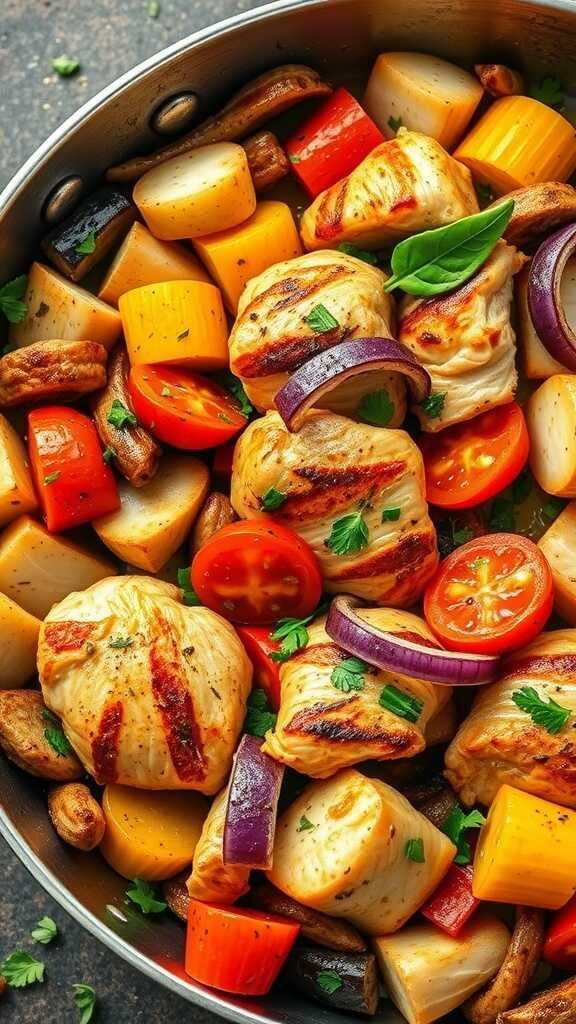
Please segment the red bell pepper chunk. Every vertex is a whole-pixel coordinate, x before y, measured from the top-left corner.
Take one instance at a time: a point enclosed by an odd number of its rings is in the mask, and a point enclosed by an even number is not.
[[[572,972],[576,970],[576,895],[566,905],[554,914],[545,940],[543,953],[544,959],[555,967],[563,970]]]
[[[254,669],[254,683],[265,691],[271,708],[275,711],[279,711],[281,686],[279,672],[280,664],[271,658],[271,653],[280,651],[280,643],[270,638],[270,627],[246,626],[237,626],[236,630],[243,644]]]
[[[453,864],[444,878],[429,900],[421,910],[422,915],[432,923],[453,937],[457,936],[481,902],[475,898],[472,891],[472,882],[473,872],[472,865],[461,866]]]
[[[295,175],[311,197],[315,198],[318,194],[351,173],[373,149],[385,140],[380,130],[352,95],[346,89],[339,87],[294,134],[288,141],[285,147]]]

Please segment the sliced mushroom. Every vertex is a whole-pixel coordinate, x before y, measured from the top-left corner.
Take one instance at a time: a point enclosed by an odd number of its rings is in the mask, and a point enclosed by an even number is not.
[[[75,782],[71,782],[53,788],[48,795],[48,809],[51,820],[56,831],[62,840],[75,848],[86,852],[94,849],[101,843],[106,827],[105,817],[102,809],[85,784]]]
[[[107,421],[113,401],[117,400],[132,412],[132,408],[127,383],[129,368],[128,356],[124,345],[118,345],[111,354],[108,365],[108,378],[106,386],[93,400],[92,409],[97,430],[103,445],[113,451],[115,456],[114,463],[123,476],[135,487],[143,487],[153,478],[158,468],[161,450],[152,437],[141,426],[118,429]]]
[[[235,521],[237,517],[229,499],[225,494],[215,491],[208,495],[195,523],[192,538],[192,552],[196,553],[217,531]]]
[[[505,200],[514,199],[514,210],[504,234],[505,239],[511,244],[528,251],[534,249],[544,235],[548,235],[556,228],[576,220],[576,187],[560,182],[543,182],[512,191],[505,196]],[[504,200],[498,199],[492,206]]]
[[[0,359],[0,405],[4,407],[34,403],[48,399],[57,398],[61,401],[75,398],[102,388],[106,382],[106,367],[107,353],[103,346],[91,341],[50,340],[35,343],[9,352]]]
[[[526,992],[538,966],[544,942],[545,928],[545,915],[541,910],[519,907],[517,911],[516,922],[505,959],[496,976],[485,989],[471,998],[463,1007],[465,1018],[473,1024],[495,1024],[501,1014],[515,1006]]]
[[[319,945],[332,950],[348,953],[360,953],[366,950],[366,943],[356,929],[341,919],[333,918],[320,912],[304,906],[278,890],[268,882],[251,889],[250,900],[251,905],[269,912],[297,921],[301,926],[301,936]]]
[[[258,129],[266,122],[297,103],[313,98],[325,96],[332,92],[332,87],[321,80],[319,73],[303,65],[283,65],[262,74],[242,87],[218,114],[209,118],[186,135],[152,154],[134,158],[107,171],[107,178],[111,181],[134,181],[147,171],[173,157],[178,156],[210,143],[241,140]]]
[[[441,830],[449,816],[454,809],[458,802],[455,793],[447,787],[432,795],[418,806],[418,810],[434,824],[435,826]]]
[[[576,977],[573,977],[541,993],[525,1004],[500,1014],[497,1019],[497,1024],[576,1024]]]
[[[33,776],[62,782],[76,780],[83,776],[82,765],[67,742],[57,720],[46,708],[39,692],[31,690],[0,691],[0,746],[8,758],[21,768]]]
[[[523,76],[518,72],[502,64],[476,64],[474,68],[475,73],[485,91],[495,98],[512,95],[518,95],[524,93],[524,83]]]
[[[189,869],[178,875],[163,882],[162,887],[162,892],[165,900],[170,910],[181,920],[186,922],[188,917],[188,911],[191,899],[186,883],[189,873]]]
[[[268,131],[262,131],[245,140],[243,144],[246,154],[255,189],[259,192],[266,190],[288,175],[290,165],[286,154],[275,135]]]

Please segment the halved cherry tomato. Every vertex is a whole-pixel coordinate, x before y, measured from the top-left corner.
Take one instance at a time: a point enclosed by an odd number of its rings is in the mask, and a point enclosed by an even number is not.
[[[233,396],[211,380],[184,370],[158,365],[141,365],[131,368],[128,385],[134,411],[140,423],[157,439],[178,448],[186,450],[202,450],[223,444],[245,427],[247,421],[240,411],[240,406]]]
[[[264,689],[273,710],[278,712],[280,705],[280,696],[281,688],[279,672],[280,664],[272,659],[271,654],[280,650],[280,642],[271,639],[269,627],[251,626],[236,626],[237,632],[252,663],[254,671],[254,681],[255,685]]]
[[[526,537],[503,533],[478,538],[458,548],[441,563],[424,596],[425,617],[435,634],[448,649],[480,654],[498,654],[526,645],[542,630],[551,613],[553,600],[553,584],[550,568],[539,548]]]
[[[475,506],[493,497],[510,484],[524,467],[529,455],[529,437],[524,415],[519,405],[512,403],[490,410],[465,423],[459,424],[435,435],[422,435],[419,440],[425,464],[427,498],[430,503],[448,509],[463,509]]]
[[[290,529],[265,516],[231,524],[218,531],[195,555],[191,568],[192,584],[203,604],[235,623],[254,625],[271,623],[282,617],[302,617],[311,613],[319,602],[322,586],[322,578],[318,561],[312,549]]]
[[[249,996],[263,995],[268,992],[281,969],[299,933],[300,925],[290,920],[250,909],[208,904],[192,899],[189,906],[185,962],[186,973],[199,983],[227,992]]]
[[[64,406],[45,406],[31,412],[28,417],[28,443],[31,466],[47,529],[56,532],[74,527],[115,511],[121,506],[115,475],[103,459],[103,454],[96,429],[91,419],[77,410]]]

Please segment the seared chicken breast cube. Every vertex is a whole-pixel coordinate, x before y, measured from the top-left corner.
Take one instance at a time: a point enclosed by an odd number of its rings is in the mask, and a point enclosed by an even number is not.
[[[297,532],[312,547],[319,559],[327,592],[353,594],[379,604],[408,606],[419,597],[437,565],[436,535],[426,504],[423,464],[420,451],[406,432],[363,425],[328,412],[310,411],[298,433],[290,433],[277,413],[271,413],[251,423],[240,437],[235,448],[230,499],[237,515],[248,519],[261,514],[261,498],[271,486],[287,497],[272,516]]]
[[[231,371],[241,379],[249,399],[261,410],[273,409],[275,395],[293,371],[315,355],[342,342],[362,337],[394,337],[394,302],[384,290],[386,275],[380,270],[360,260],[337,251],[308,254],[276,264],[248,282],[240,299],[237,318],[229,340]],[[323,401],[323,407],[356,417],[363,396],[385,386],[395,407],[389,425],[400,425],[406,412],[404,380],[398,373],[372,372],[358,376],[336,387]],[[336,325],[331,330],[315,331],[310,322],[320,305],[334,318]]]
[[[224,865],[223,858],[223,840],[229,788],[225,788],[214,800],[205,820],[200,838],[195,848],[192,871],[187,881],[187,886],[190,897],[206,902],[216,902],[222,904],[232,904],[249,890],[250,869],[238,866]]]
[[[530,645],[508,658],[502,680],[482,689],[446,753],[446,776],[465,804],[490,804],[503,783],[566,806],[576,808],[576,629],[566,629],[542,634]],[[544,702],[552,701],[571,712],[571,716],[559,732],[552,733],[532,720],[530,714],[515,705],[512,696],[525,687],[532,688]]]
[[[62,719],[63,729],[87,771],[101,784],[113,782],[149,790],[189,789],[212,795],[219,790],[227,779],[244,718],[253,669],[233,626],[208,609],[183,605],[179,588],[145,576],[110,577],[79,593],[73,593],[52,608],[41,626],[38,655],[38,669],[45,705]]]
[[[305,905],[333,916],[345,918],[369,935],[383,935],[397,931],[415,913],[437,886],[449,868],[456,851],[452,842],[421,814],[398,792],[381,781],[368,778],[353,769],[346,769],[327,781],[316,782],[307,787],[280,819],[277,826],[272,868],[267,876],[278,889]],[[423,848],[424,862],[407,857],[406,848],[411,839]]]
[[[412,756],[421,752],[426,746],[425,734],[428,723],[450,699],[451,688],[432,684],[416,678],[367,667],[366,671],[354,678],[351,687],[338,669],[350,656],[331,640],[325,630],[325,618],[320,618],[308,627],[309,640],[306,646],[281,666],[281,702],[275,730],[267,732],[263,749],[275,759],[312,778],[327,778],[342,768],[370,759],[389,760]],[[412,613],[386,608],[359,608],[358,615],[373,626],[399,636],[433,647],[438,645],[424,621]],[[384,689],[389,683],[415,699],[422,707],[415,723],[388,711],[379,701]]]
[[[513,401],[517,383],[515,334],[511,324],[512,279],[525,263],[526,257],[504,241],[500,241],[478,273],[461,287],[450,293],[427,299],[406,299],[400,313],[399,338],[414,354],[432,377],[432,396],[438,396],[438,407],[427,413],[420,404],[413,407],[425,431],[436,432],[452,424],[467,420],[486,410]]]
[[[478,211],[478,203],[469,170],[448,154],[436,140],[420,133],[401,128],[396,137],[377,146],[351,174],[320,194],[305,212],[300,223],[304,247],[309,250],[336,248],[342,241],[373,248],[391,245],[410,235],[451,223]]]

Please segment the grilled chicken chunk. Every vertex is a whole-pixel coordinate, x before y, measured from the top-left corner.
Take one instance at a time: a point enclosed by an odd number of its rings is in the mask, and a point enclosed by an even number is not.
[[[64,730],[84,766],[99,784],[113,782],[144,789],[193,789],[210,795],[218,791],[227,779],[244,718],[252,671],[242,644],[230,624],[208,609],[183,606],[178,588],[153,578],[133,576],[110,577],[79,593],[73,593],[52,608],[41,628],[38,656],[39,674],[46,706],[61,717]]]
[[[238,866],[223,865],[223,841],[228,793],[227,787],[214,800],[205,820],[200,838],[195,848],[192,871],[187,883],[188,894],[192,898],[207,902],[216,902],[222,904],[231,904],[248,892],[249,886],[250,869]]]
[[[321,193],[302,216],[301,233],[305,248],[311,250],[337,247],[342,241],[372,248],[393,244],[410,235],[450,223],[478,211],[478,204],[469,170],[447,153],[437,141],[420,133],[401,128],[396,137],[377,146],[350,175]]]
[[[479,802],[489,806],[503,782],[568,807],[576,807],[576,629],[566,629],[542,634],[536,641],[507,660],[502,680],[481,690],[469,715],[463,723],[446,753],[446,776],[467,806]],[[512,694],[524,687],[531,687],[546,701],[551,699],[573,714],[559,733],[553,735],[542,726],[535,724],[529,714],[519,709],[512,700]]]
[[[328,637],[322,617],[308,627],[309,639],[308,645],[281,667],[281,704],[275,729],[266,734],[264,750],[277,760],[313,778],[327,778],[342,768],[370,759],[388,760],[413,756],[426,747],[425,732],[428,722],[450,700],[451,688],[437,686],[419,679],[375,669],[362,673],[363,689],[346,691],[335,685],[334,670],[349,656]],[[384,608],[361,609],[357,611],[361,618],[386,631],[437,647],[436,641],[424,621],[411,613]],[[378,701],[387,684],[392,684],[421,703],[422,709],[415,723],[387,711]]]
[[[230,501],[241,518],[251,518],[261,513],[261,496],[272,486],[287,497],[273,516],[303,537],[318,555],[328,593],[351,593],[375,603],[398,606],[409,605],[418,598],[437,565],[436,538],[426,503],[423,465],[420,451],[406,432],[362,425],[332,413],[309,411],[299,432],[290,434],[278,414],[272,412],[250,424],[236,443]],[[359,541],[346,553],[339,554],[327,545],[334,523],[346,516],[355,516],[350,539]],[[396,510],[386,518],[384,510]]]
[[[392,298],[384,292],[385,273],[367,263],[337,251],[309,254],[276,264],[251,280],[246,286],[239,302],[238,315],[229,340],[231,371],[240,378],[251,401],[261,410],[272,409],[274,397],[291,372],[318,353],[346,340],[370,336],[393,337],[394,311]],[[399,426],[405,415],[405,386],[400,374],[372,373],[356,377],[336,388],[324,401],[324,407],[354,416],[364,395],[386,386],[395,408],[390,424]],[[318,305],[323,305],[339,324],[331,331],[315,332],[306,319]]]
[[[107,353],[103,346],[91,341],[51,340],[34,343],[7,353],[0,360],[0,406],[9,407],[21,404],[31,404],[48,400],[71,400],[103,387],[106,382],[106,369]]]
[[[527,257],[501,240],[478,273],[461,287],[453,292],[428,299],[406,299],[400,314],[399,338],[426,368],[432,379],[432,394],[444,396],[440,413],[434,416],[427,415],[420,406],[413,407],[426,432],[436,432],[452,424],[467,420],[488,409],[510,402],[514,397],[517,381],[515,362],[515,334],[510,322],[512,298],[512,279],[525,263]]]

